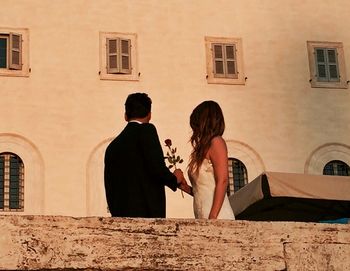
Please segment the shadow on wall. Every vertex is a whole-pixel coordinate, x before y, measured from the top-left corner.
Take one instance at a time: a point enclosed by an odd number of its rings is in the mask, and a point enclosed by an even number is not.
[[[87,216],[111,216],[107,208],[107,204],[105,196],[104,181],[104,156],[106,148],[113,139],[114,138],[108,138],[100,143],[93,149],[87,162],[86,177],[86,204]]]

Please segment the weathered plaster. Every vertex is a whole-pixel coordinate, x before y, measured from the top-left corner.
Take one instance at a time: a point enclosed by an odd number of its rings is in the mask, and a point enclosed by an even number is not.
[[[0,221],[0,270],[70,270],[74,269],[89,270],[265,270],[350,270],[350,259],[348,255],[350,244],[350,225],[279,222],[220,221],[181,219],[120,219],[96,217],[82,218],[51,216],[1,216]]]

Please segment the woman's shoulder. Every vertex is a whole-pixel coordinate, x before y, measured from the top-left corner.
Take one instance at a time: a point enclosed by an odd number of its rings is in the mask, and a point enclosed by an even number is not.
[[[211,141],[211,146],[222,146],[222,145],[226,146],[226,143],[222,136],[216,136],[212,138]]]
[[[220,136],[215,136],[217,137],[212,138],[210,147],[209,148],[207,157],[209,157],[211,161],[212,159],[212,157],[217,155],[221,155],[223,153],[227,153],[227,148],[225,140]]]

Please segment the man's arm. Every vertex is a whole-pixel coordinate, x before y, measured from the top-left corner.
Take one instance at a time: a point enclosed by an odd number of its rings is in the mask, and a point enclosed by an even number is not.
[[[142,124],[143,130],[141,136],[140,134],[141,140],[141,147],[143,151],[144,159],[148,169],[154,177],[156,181],[160,182],[170,188],[175,192],[178,186],[178,181],[176,176],[167,168],[164,160],[164,156],[163,151],[161,147],[159,139],[155,126],[152,124]]]

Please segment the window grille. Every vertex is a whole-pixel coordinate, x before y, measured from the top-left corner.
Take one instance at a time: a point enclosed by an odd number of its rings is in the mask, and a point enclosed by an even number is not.
[[[227,189],[227,195],[229,196],[232,194],[236,192],[247,184],[248,182],[247,170],[245,166],[240,160],[233,158],[229,158],[228,161],[229,181],[229,183]]]
[[[17,155],[10,153],[1,153],[0,156],[0,211],[23,211],[24,205],[24,166],[22,160]]]
[[[328,162],[325,166],[323,170],[323,175],[327,175],[344,176],[350,176],[350,170],[349,165],[341,161],[337,160],[333,160],[333,161]]]

